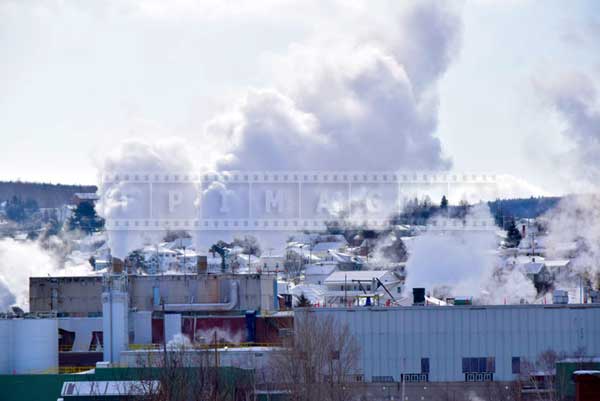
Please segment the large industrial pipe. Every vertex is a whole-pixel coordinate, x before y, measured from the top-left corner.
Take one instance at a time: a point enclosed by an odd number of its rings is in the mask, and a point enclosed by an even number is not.
[[[229,301],[225,303],[195,303],[173,304],[164,304],[164,310],[171,312],[196,311],[229,311],[234,309],[238,303],[238,283],[233,280],[230,284]],[[162,306],[155,307],[156,310],[162,309]]]

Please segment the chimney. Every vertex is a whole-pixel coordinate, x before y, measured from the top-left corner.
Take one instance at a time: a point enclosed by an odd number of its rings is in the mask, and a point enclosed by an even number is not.
[[[198,257],[197,268],[197,272],[198,274],[202,274],[207,272],[207,256],[200,256]]]
[[[413,288],[413,305],[424,305],[425,303],[425,288]]]
[[[124,264],[122,260],[118,258],[113,257],[111,261],[112,263],[112,265],[111,270],[112,268],[112,273],[116,273],[119,274],[123,273],[124,268]]]

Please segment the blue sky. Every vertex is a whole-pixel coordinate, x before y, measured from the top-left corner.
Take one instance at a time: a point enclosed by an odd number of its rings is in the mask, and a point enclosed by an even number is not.
[[[359,19],[366,26],[390,23],[383,16],[402,2],[380,3],[376,7],[344,2],[299,2],[230,3],[174,1],[169,3],[131,0],[81,4],[74,1],[6,1],[0,5],[0,51],[3,57],[0,66],[0,178],[73,183],[95,183],[98,163],[123,139],[135,137],[150,141],[174,135],[185,139],[200,158],[208,157],[210,151],[204,132],[206,122],[229,109],[249,88],[269,88],[278,80],[279,71],[274,71],[274,60],[285,58],[295,44],[320,42],[322,35],[343,35]],[[482,0],[450,3],[461,22],[459,45],[447,69],[435,84],[440,96],[436,131],[443,153],[457,170],[500,172],[516,175],[555,194],[572,190],[566,177],[556,168],[563,153],[573,146],[564,134],[565,122],[540,98],[536,84],[573,71],[587,74],[597,86],[600,69],[600,4],[593,1],[502,1]]]

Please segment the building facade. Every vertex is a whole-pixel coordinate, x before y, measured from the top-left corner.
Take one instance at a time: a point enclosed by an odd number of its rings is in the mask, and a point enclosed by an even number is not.
[[[403,376],[407,382],[422,381],[443,382],[464,381],[511,381],[517,378],[521,366],[527,361],[534,361],[544,352],[550,350],[563,355],[571,355],[582,352],[586,355],[600,355],[600,305],[590,304],[586,305],[514,305],[492,306],[455,306],[441,307],[433,306],[353,308],[316,308],[302,312],[312,314],[316,318],[334,319],[339,324],[347,324],[358,342],[361,350],[359,366],[365,382],[399,382]]]

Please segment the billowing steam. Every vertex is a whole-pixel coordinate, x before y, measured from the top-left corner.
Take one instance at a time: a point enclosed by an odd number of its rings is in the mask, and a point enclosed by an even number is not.
[[[73,275],[90,275],[91,268],[88,263],[76,264],[68,263],[64,266],[54,253],[43,248],[38,242],[30,241],[17,241],[11,238],[0,239],[0,311],[6,311],[11,305],[17,305],[25,310],[29,309],[29,277],[35,277]]]
[[[547,104],[565,124],[562,134],[569,140],[571,147],[562,157],[559,161],[561,165],[561,170],[566,172],[570,181],[575,183],[573,190],[580,192],[598,191],[600,179],[600,128],[600,103],[598,99],[598,90],[591,78],[583,73],[568,73],[560,76],[551,81],[535,81],[535,86],[542,98]]]
[[[559,204],[545,216],[548,226],[548,235],[545,243],[546,247],[554,252],[553,257],[567,257],[572,256],[571,263],[571,275],[560,277],[557,285],[566,287],[579,284],[579,278],[589,279],[594,288],[598,286],[600,276],[600,195],[595,194],[591,195],[576,195],[563,198]]]
[[[436,136],[438,99],[436,85],[455,53],[460,32],[460,22],[457,16],[437,3],[425,2],[397,17],[393,29],[372,27],[372,31],[361,37],[342,35],[292,47],[284,59],[278,62],[280,77],[274,89],[249,91],[231,113],[217,117],[208,123],[207,132],[210,136],[227,137],[232,145],[228,153],[219,160],[217,168],[227,170],[245,169],[268,170],[321,169],[344,170],[391,170],[401,168],[417,170],[438,170],[448,168],[451,164],[443,155],[440,141]]]
[[[560,169],[566,171],[575,188],[580,194],[563,198],[559,204],[545,216],[548,226],[547,248],[554,251],[558,257],[574,256],[571,262],[572,272],[571,276],[560,277],[557,286],[577,284],[580,277],[589,279],[592,285],[597,287],[600,270],[600,198],[598,194],[600,187],[600,107],[597,88],[590,77],[582,73],[569,73],[558,77],[552,81],[544,82],[536,81],[536,87],[544,100],[564,123],[563,135],[570,141],[571,147],[563,156]]]
[[[437,125],[438,97],[436,85],[457,51],[461,28],[460,21],[454,11],[432,1],[401,7],[400,13],[390,9],[384,20],[373,21],[364,28],[357,29],[365,20],[363,15],[354,15],[352,8],[341,10],[348,19],[355,19],[351,30],[344,29],[319,32],[319,37],[291,46],[285,55],[272,62],[274,80],[272,87],[248,90],[231,109],[207,122],[200,142],[220,144],[211,150],[216,155],[198,151],[200,162],[216,160],[216,164],[208,167],[220,170],[312,170],[323,169],[390,170],[402,168],[414,170],[439,170],[449,168],[450,162],[443,154],[439,139],[434,135]],[[196,167],[189,156],[190,144],[173,142],[150,145],[135,140],[123,144],[103,162],[100,168],[101,175],[118,171],[156,173],[191,170]],[[142,188],[101,183],[99,191],[102,198],[97,210],[105,219],[133,218],[149,211],[147,195]],[[123,231],[109,231],[109,241],[113,256],[123,258],[130,251],[152,240],[140,234]],[[226,186],[212,191],[198,191],[200,203],[210,201],[211,192],[227,192]],[[361,7],[368,9],[369,5],[366,1]]]
[[[518,269],[498,269],[497,242],[494,231],[457,230],[457,231],[442,233],[431,231],[415,238],[407,264],[407,279],[405,288],[409,291],[415,287],[424,287],[432,296],[472,296],[476,302],[487,304],[518,303],[523,299],[532,303],[536,296],[536,291],[530,280]],[[469,219],[491,218],[487,204],[479,204],[474,207],[467,217]]]
[[[100,200],[96,206],[98,214],[107,219],[131,219],[140,218],[152,215],[157,219],[168,209],[163,205],[153,205],[150,201],[151,196],[145,184],[136,185],[123,181],[117,183],[105,181],[106,175],[113,173],[128,174],[133,178],[137,176],[142,178],[149,174],[160,174],[187,173],[194,170],[194,163],[190,153],[190,145],[181,139],[171,138],[152,144],[139,140],[130,140],[122,142],[114,151],[109,154],[100,167],[100,181],[98,191]],[[132,250],[140,247],[146,243],[157,243],[167,230],[160,227],[145,231],[117,230],[110,230],[108,237],[112,256],[123,259]],[[194,202],[196,198],[196,189],[194,184],[189,186],[194,196],[187,199]],[[193,210],[188,210],[189,214],[187,218],[194,217]]]

